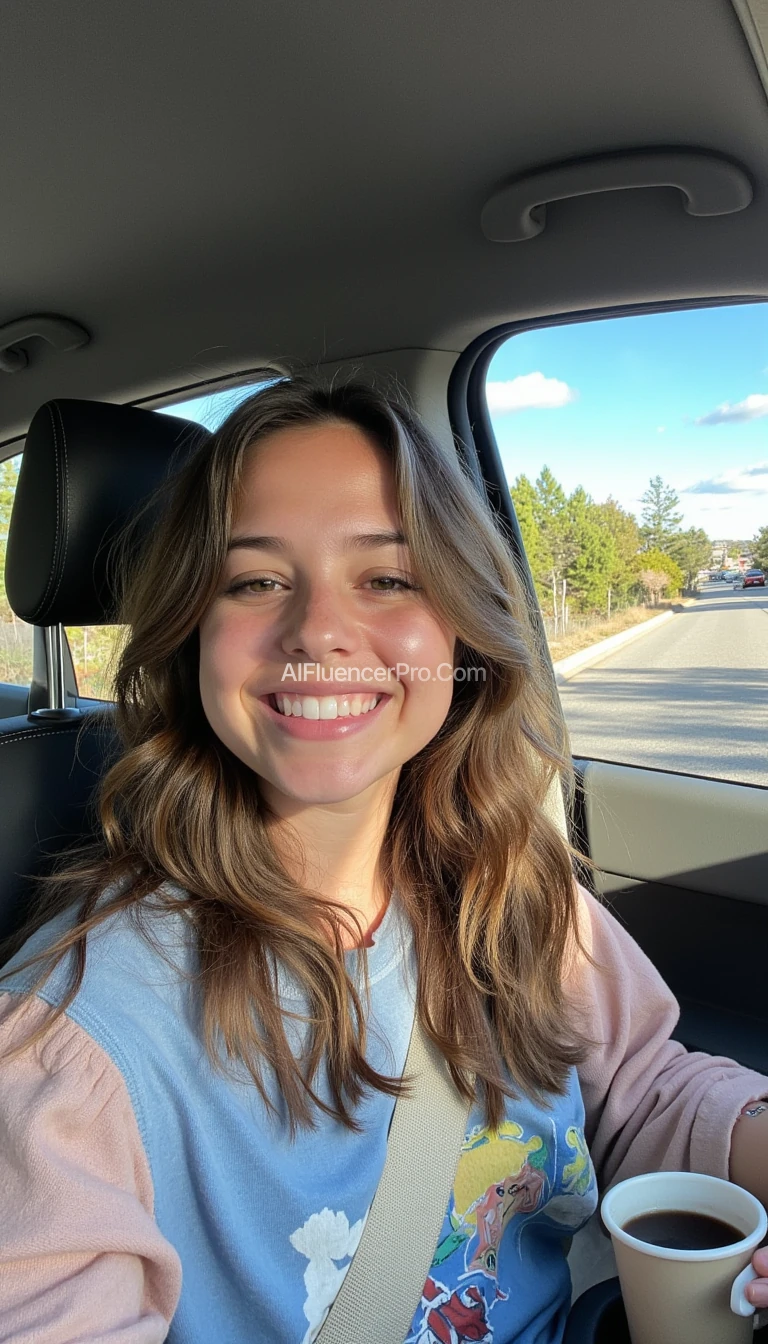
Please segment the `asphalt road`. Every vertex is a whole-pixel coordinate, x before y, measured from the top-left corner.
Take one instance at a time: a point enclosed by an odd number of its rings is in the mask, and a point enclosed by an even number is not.
[[[667,622],[559,687],[575,755],[655,767],[768,786],[768,587],[734,592],[728,583],[706,584],[697,600]]]

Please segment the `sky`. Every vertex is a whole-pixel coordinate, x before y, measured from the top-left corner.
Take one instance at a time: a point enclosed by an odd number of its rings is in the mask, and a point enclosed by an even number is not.
[[[261,383],[256,383],[236,388],[228,388],[161,409],[163,413],[195,421],[213,432],[231,412],[244,400],[252,394]]]
[[[768,522],[768,303],[756,303],[637,316],[544,328],[511,337],[495,355],[488,373],[488,401],[498,445],[510,481],[523,472],[533,480],[546,464],[568,493],[581,484],[597,502],[610,495],[639,518],[642,496],[651,477],[659,474],[679,495],[684,527],[702,527],[712,539],[749,539]]]

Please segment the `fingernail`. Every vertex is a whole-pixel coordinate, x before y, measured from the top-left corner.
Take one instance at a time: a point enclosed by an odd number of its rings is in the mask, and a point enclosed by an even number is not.
[[[758,1308],[768,1307],[768,1283],[754,1281],[745,1288],[745,1294],[752,1305]]]

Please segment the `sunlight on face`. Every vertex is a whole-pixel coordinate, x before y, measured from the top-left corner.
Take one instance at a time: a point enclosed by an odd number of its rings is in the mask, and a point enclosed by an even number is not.
[[[451,701],[455,638],[431,610],[418,586],[400,529],[393,476],[385,453],[352,424],[335,422],[278,431],[262,440],[247,461],[227,559],[216,594],[200,625],[200,688],[204,712],[214,732],[236,756],[260,776],[265,795],[279,814],[295,803],[335,804],[392,789],[400,768],[432,739],[446,718]]]

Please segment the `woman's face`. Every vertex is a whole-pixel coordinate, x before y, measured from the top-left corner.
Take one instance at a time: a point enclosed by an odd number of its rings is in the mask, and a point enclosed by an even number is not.
[[[361,431],[345,421],[278,431],[263,439],[247,460],[226,563],[214,598],[200,625],[200,687],[204,712],[214,732],[236,756],[260,776],[265,793],[279,813],[281,800],[323,804],[346,801],[395,782],[401,766],[432,739],[447,716],[453,692],[452,670],[455,638],[425,602],[401,534],[392,472],[385,454]]]

